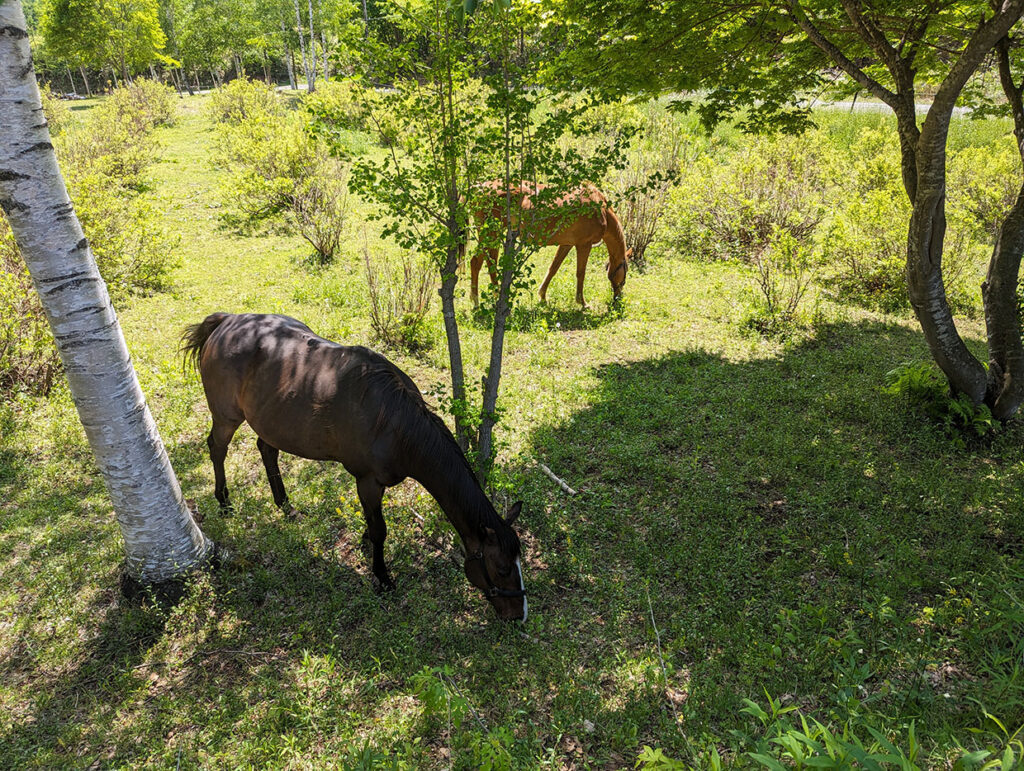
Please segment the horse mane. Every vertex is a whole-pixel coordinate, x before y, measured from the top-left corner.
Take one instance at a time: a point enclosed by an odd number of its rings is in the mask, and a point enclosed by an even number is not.
[[[613,239],[622,245],[622,256],[624,261],[628,261],[626,246],[626,240],[624,230],[621,221],[615,213],[610,205],[605,205],[604,209],[606,229],[611,232]]]
[[[406,452],[438,459],[442,466],[442,473],[459,491],[458,497],[464,505],[464,510],[475,509],[479,515],[476,530],[482,534],[485,528],[491,528],[496,534],[501,550],[514,558],[520,554],[521,546],[514,529],[504,521],[494,508],[478,483],[475,474],[453,434],[441,417],[431,409],[411,379],[384,357],[371,351],[371,360],[364,372],[367,390],[373,389],[382,399],[376,425],[377,431],[400,424],[402,429],[393,431],[399,437]]]

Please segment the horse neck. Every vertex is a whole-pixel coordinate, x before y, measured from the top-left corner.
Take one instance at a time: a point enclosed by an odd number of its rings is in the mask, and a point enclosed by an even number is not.
[[[609,255],[609,269],[610,271],[626,260],[626,243],[624,231],[621,222],[610,206],[605,208],[606,225],[604,239]]]
[[[479,545],[480,524],[494,525],[488,521],[492,518],[500,520],[455,443],[451,441],[441,443],[440,447],[425,447],[413,461],[411,476],[423,486],[437,502],[459,535],[468,553]]]

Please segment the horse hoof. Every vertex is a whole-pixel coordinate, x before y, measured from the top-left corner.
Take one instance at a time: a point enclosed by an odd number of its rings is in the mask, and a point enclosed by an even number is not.
[[[393,592],[395,590],[396,586],[394,582],[389,576],[382,579],[374,574],[373,581],[375,590],[379,594],[385,594]]]

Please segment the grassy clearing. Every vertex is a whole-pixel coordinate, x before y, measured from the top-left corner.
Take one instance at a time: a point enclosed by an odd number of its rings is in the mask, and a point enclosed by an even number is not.
[[[180,328],[215,310],[284,312],[297,317],[328,338],[371,344],[361,248],[388,248],[358,222],[336,266],[313,272],[301,238],[278,234],[240,236],[219,224],[220,178],[210,156],[211,132],[199,97],[182,101],[179,124],[160,131],[163,158],[150,177],[181,247],[172,291],[135,299],[120,313],[135,363],[183,488],[206,515],[204,529],[239,557],[232,569],[196,579],[191,595],[174,610],[127,607],[117,599],[118,533],[67,394],[2,406],[0,415],[0,765],[13,768],[100,767],[166,768],[483,767],[617,768],[631,766],[645,743],[702,766],[712,745],[727,753],[739,743],[730,731],[757,735],[741,699],[772,696],[839,725],[848,720],[903,738],[912,720],[931,767],[959,755],[954,741],[976,742],[969,729],[987,727],[979,702],[1013,729],[1024,721],[1020,656],[1023,608],[1024,466],[1019,425],[964,453],[878,388],[888,368],[927,353],[912,321],[827,306],[817,331],[781,344],[738,332],[749,305],[747,268],[656,255],[648,275],[630,275],[622,316],[605,313],[610,294],[595,253],[586,291],[596,311],[575,311],[571,269],[555,278],[547,308],[527,297],[508,337],[498,498],[520,497],[531,617],[524,629],[499,625],[460,573],[454,535],[431,499],[411,481],[387,493],[388,555],[399,589],[392,597],[375,595],[358,541],[364,527],[352,480],[340,467],[288,458],[282,463],[291,497],[308,514],[301,522],[286,522],[273,506],[251,431],[240,430],[227,460],[236,514],[218,514],[205,442],[209,420],[198,379],[183,374],[176,348]],[[391,354],[426,391],[446,381],[441,343],[421,358]],[[485,360],[488,330],[465,314],[467,360],[478,375]],[[581,492],[568,499],[534,468],[540,458]],[[983,347],[979,323],[963,323],[970,345]]]

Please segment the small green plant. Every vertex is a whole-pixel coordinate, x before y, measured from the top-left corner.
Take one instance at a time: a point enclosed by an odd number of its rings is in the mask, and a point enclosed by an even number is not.
[[[811,259],[808,249],[788,230],[777,228],[769,245],[752,260],[755,268],[754,282],[757,292],[753,311],[744,322],[744,326],[768,337],[784,337],[802,324],[804,315],[801,305],[811,285]]]
[[[965,439],[977,439],[988,435],[995,427],[996,423],[987,404],[975,405],[965,393],[951,395],[947,384],[931,363],[917,361],[906,363],[889,371],[886,375],[886,384],[882,390],[889,395],[905,397],[913,408],[921,411],[941,426],[945,432],[958,446],[963,444]]]

